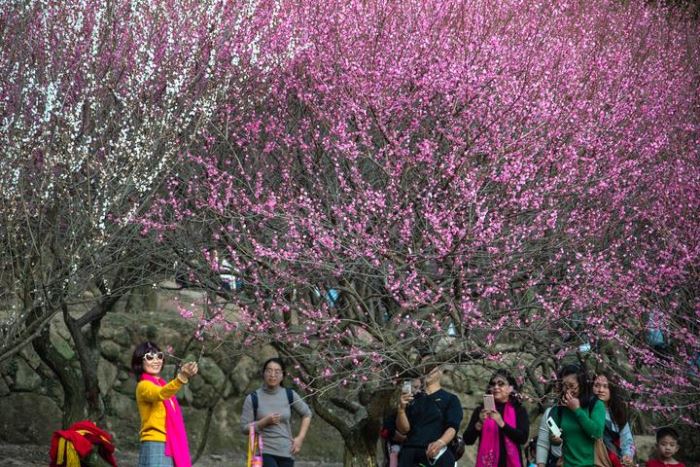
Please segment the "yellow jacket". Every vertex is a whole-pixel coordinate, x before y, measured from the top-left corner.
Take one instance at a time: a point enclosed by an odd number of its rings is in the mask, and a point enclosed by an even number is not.
[[[143,380],[138,383],[136,389],[136,400],[141,420],[140,441],[154,441],[165,442],[166,438],[165,433],[166,433],[165,422],[166,413],[163,402],[176,394],[184,383],[176,377],[164,386],[159,386],[150,381]],[[171,400],[165,403],[172,403]]]

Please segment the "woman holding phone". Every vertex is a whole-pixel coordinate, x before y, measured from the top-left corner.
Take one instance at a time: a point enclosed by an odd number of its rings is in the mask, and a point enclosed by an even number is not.
[[[164,364],[164,354],[155,343],[148,341],[137,346],[132,356],[132,367],[137,381],[136,392],[136,400],[141,420],[139,460],[138,467],[191,467],[191,462],[187,437],[180,407],[175,395],[198,371],[197,362],[188,362],[183,364],[175,378],[167,382],[159,376]]]
[[[523,467],[522,446],[528,442],[529,430],[529,418],[526,411],[516,396],[519,389],[517,383],[510,373],[505,370],[498,370],[490,379],[484,398],[484,404],[477,406],[463,435],[465,444],[472,445],[479,439],[476,467]]]

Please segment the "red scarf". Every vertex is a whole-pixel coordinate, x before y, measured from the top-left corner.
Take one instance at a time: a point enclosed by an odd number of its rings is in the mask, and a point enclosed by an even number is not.
[[[167,457],[172,457],[175,467],[191,467],[191,462],[187,437],[180,407],[176,397],[174,396],[163,401],[166,413],[166,432],[165,453]],[[140,379],[149,381],[161,387],[166,385],[166,381],[161,378],[144,373]]]
[[[499,464],[500,450],[500,430],[496,422],[490,418],[486,418],[483,423],[477,457],[475,467],[497,467]],[[521,467],[521,461],[519,452],[516,443],[506,436],[504,436],[507,460],[506,465],[509,467]],[[503,418],[504,422],[512,427],[516,427],[516,415],[515,410],[511,403],[507,402],[504,409]]]

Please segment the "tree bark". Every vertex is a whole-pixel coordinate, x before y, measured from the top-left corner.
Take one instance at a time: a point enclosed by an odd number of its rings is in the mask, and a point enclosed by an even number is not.
[[[50,325],[43,329],[41,333],[32,343],[35,350],[41,359],[54,373],[57,377],[60,383],[64,393],[63,414],[62,424],[64,429],[75,422],[84,419],[87,414],[87,402],[85,397],[84,388],[81,375],[72,368],[70,360],[65,358],[55,349],[50,340]]]
[[[99,338],[99,330],[101,326],[101,319],[115,306],[121,295],[115,294],[106,296],[78,319],[73,319],[65,308],[63,313],[64,319],[72,338],[82,373],[82,379],[87,411],[90,418],[98,424],[104,420],[105,414],[104,402],[100,391],[97,370],[100,359]],[[83,330],[86,325],[87,329]]]
[[[377,467],[379,464],[377,456],[378,430],[365,430],[359,427],[352,430],[349,437],[344,437],[344,448],[343,467]],[[362,426],[366,425],[363,420]]]
[[[370,395],[366,405],[359,404],[354,402],[341,400],[323,401],[316,398],[312,399],[312,403],[317,414],[340,432],[344,442],[344,467],[378,467],[377,448],[382,421],[383,408],[388,401],[386,391],[380,391]],[[349,417],[339,415],[337,407],[354,415]],[[328,407],[329,402],[334,408]]]

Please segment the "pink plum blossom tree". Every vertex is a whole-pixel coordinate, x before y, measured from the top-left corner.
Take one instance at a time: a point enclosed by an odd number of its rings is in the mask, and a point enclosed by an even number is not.
[[[11,308],[2,336],[5,355],[44,329],[52,316],[61,311],[77,348],[85,338],[97,345],[100,316],[124,291],[162,277],[164,260],[174,255],[193,267],[192,280],[214,289],[224,256],[237,280],[234,288],[217,292],[237,308],[235,321],[213,306],[198,329],[221,325],[247,335],[246,344],[272,342],[291,361],[298,384],[305,388],[318,413],[344,436],[346,465],[374,465],[376,435],[395,379],[415,371],[416,356],[427,349],[457,366],[512,367],[527,379],[526,392],[541,402],[553,370],[568,354],[612,369],[634,395],[636,407],[688,423],[698,411],[698,259],[699,143],[697,25],[673,9],[638,1],[363,0],[318,2],[303,0],[160,2],[75,0],[56,4],[14,1],[0,15],[0,100],[2,104],[2,180],[3,308]],[[91,309],[78,316],[68,310],[91,289]],[[202,271],[193,256],[210,260],[210,271]],[[61,360],[51,366],[60,375]]]
[[[183,155],[191,170],[170,181],[171,193],[158,202],[143,224],[172,242],[195,235],[225,254],[245,283],[243,290],[226,296],[239,307],[238,327],[250,332],[250,341],[272,342],[297,365],[298,382],[311,391],[317,412],[341,431],[346,442],[346,465],[371,465],[387,384],[408,371],[419,348],[428,346],[446,361],[467,365],[511,365],[528,377],[530,395],[542,399],[552,372],[566,355],[575,354],[594,366],[610,366],[633,394],[636,407],[688,422],[697,411],[698,369],[698,197],[697,26],[673,10],[640,2],[501,2],[487,1],[291,2],[281,8],[294,27],[263,63],[245,63],[245,78],[229,87],[230,103],[198,135],[201,146]],[[666,342],[654,348],[647,337],[658,328]],[[278,49],[292,50],[280,59]]]

